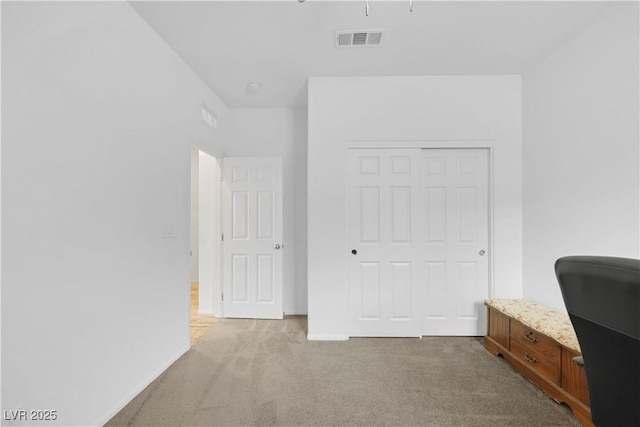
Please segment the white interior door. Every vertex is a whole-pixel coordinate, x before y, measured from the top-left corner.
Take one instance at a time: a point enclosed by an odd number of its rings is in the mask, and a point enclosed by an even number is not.
[[[225,158],[223,162],[224,177],[223,188],[223,266],[224,286],[223,303],[224,317],[282,319],[282,167],[280,158]]]
[[[420,336],[422,324],[421,290],[423,286],[424,261],[420,257],[421,246],[416,238],[422,235],[420,213],[424,208],[419,192],[421,184],[420,161],[420,149],[351,149],[349,153],[348,227],[349,231],[349,290],[350,336]]]
[[[425,198],[426,240],[424,246],[424,259],[426,267],[426,302],[423,335],[484,335],[486,327],[485,312],[482,301],[489,297],[488,257],[489,230],[488,205],[488,149],[424,149],[423,154],[423,181],[422,192]]]

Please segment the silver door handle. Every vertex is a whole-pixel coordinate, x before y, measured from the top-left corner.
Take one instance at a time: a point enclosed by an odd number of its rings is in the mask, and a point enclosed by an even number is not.
[[[275,244],[275,246],[274,246],[276,250],[282,249],[280,248],[282,247],[281,244]]]
[[[479,255],[482,256],[484,256],[486,252],[485,253],[485,249],[484,251],[483,249],[479,251]]]

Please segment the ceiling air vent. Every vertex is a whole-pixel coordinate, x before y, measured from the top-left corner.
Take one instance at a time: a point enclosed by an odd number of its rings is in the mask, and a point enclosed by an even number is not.
[[[383,35],[384,30],[360,30],[356,31],[336,31],[336,47],[366,47],[379,46]]]

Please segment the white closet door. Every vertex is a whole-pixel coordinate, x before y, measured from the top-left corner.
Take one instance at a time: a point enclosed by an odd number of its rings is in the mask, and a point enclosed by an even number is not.
[[[282,167],[280,158],[225,158],[223,162],[224,175],[223,190],[223,260],[224,293],[223,297],[224,317],[283,319],[282,300]]]
[[[484,335],[486,326],[483,300],[488,298],[489,282],[488,149],[350,149],[349,154],[348,214],[348,237],[349,283],[350,336]]]
[[[349,231],[349,290],[350,336],[420,336],[423,316],[420,291],[424,286],[424,261],[420,257],[420,245],[415,238],[424,234],[417,219],[424,208],[419,192],[421,183],[420,149],[351,149],[349,153],[348,223]]]
[[[489,282],[488,267],[489,220],[488,215],[488,149],[424,149],[422,159],[423,177],[422,192],[425,202],[425,240],[423,246],[426,282],[426,299],[423,335],[483,335],[486,328],[485,312],[482,301],[488,297]]]

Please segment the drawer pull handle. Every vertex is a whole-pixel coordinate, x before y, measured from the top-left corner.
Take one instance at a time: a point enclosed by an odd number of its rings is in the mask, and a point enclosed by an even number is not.
[[[523,334],[523,338],[529,342],[534,343],[540,342],[539,341],[539,339],[533,335],[533,332],[529,331],[525,331]]]
[[[524,357],[528,362],[533,363],[539,363],[539,360],[535,358],[531,358],[527,352],[525,352],[524,355]]]

